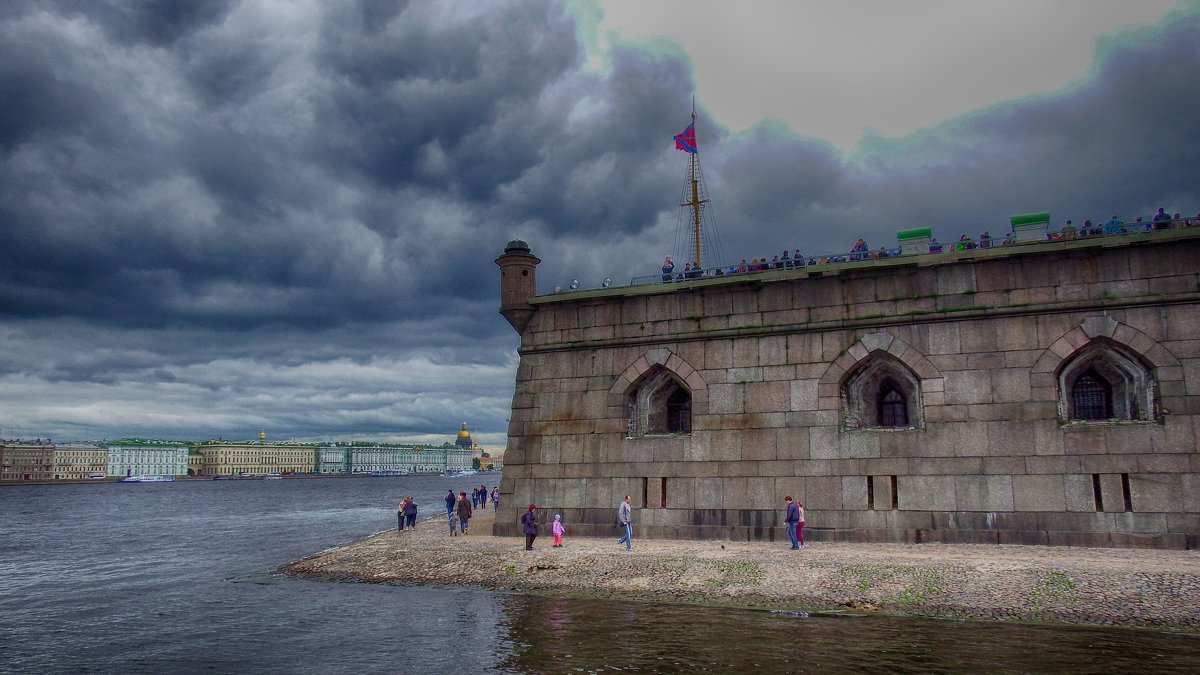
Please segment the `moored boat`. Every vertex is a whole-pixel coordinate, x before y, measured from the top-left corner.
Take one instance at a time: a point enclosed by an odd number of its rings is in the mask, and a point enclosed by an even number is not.
[[[139,483],[146,482],[174,482],[175,480],[174,476],[158,475],[133,475],[121,479],[121,482]]]

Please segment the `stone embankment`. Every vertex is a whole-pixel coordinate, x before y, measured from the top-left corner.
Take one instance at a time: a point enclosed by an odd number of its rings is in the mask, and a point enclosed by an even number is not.
[[[854,611],[950,618],[1152,627],[1200,631],[1200,553],[1189,551],[978,545],[811,544],[797,552],[784,543],[637,540],[629,553],[611,539],[566,538],[564,548],[552,548],[549,536],[538,536],[533,553],[524,551],[524,539],[490,536],[493,511],[476,512],[468,536],[450,537],[444,519],[424,520],[416,531],[384,532],[363,541],[325,551],[283,567],[280,572],[291,576],[357,582],[478,587],[495,591],[597,597],[803,611]]]

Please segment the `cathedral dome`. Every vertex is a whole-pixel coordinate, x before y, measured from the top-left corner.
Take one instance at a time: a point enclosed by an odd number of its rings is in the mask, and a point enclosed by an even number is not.
[[[473,444],[470,434],[466,427],[466,423],[464,421],[461,428],[457,435],[456,445],[470,448]]]

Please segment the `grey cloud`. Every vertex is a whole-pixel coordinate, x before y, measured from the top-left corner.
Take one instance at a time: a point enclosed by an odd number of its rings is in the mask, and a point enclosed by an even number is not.
[[[604,72],[587,70],[573,21],[558,2],[507,2],[465,7],[396,2],[333,3],[287,24],[242,3],[59,2],[0,5],[0,289],[0,384],[26,406],[2,410],[1,427],[27,426],[35,436],[80,429],[232,436],[231,426],[288,426],[288,435],[428,436],[477,413],[480,431],[503,436],[518,338],[498,315],[495,258],[509,238],[524,238],[542,258],[542,292],[577,277],[586,285],[652,272],[669,248],[687,156],[671,149],[670,136],[686,126],[693,82],[687,60],[618,44]],[[1174,210],[1200,210],[1191,156],[1197,144],[1198,11],[1188,9],[1156,31],[1106,46],[1092,74],[1068,89],[996,106],[901,139],[870,137],[852,157],[768,123],[736,136],[711,123],[700,100],[701,145],[710,193],[728,258],[772,256],[785,246],[813,253],[842,250],[860,235],[876,246],[893,242],[896,229],[930,224],[943,239],[1003,225],[1013,213],[1049,209],[1057,218],[1137,214],[1160,204]],[[250,7],[262,26],[231,20]],[[56,413],[38,418],[38,401]]]

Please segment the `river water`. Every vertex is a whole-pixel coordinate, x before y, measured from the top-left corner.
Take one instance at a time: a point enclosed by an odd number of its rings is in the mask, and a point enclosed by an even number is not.
[[[696,673],[891,672],[1200,672],[1200,639],[1187,635],[1116,629],[1054,628],[890,618],[829,618],[780,613],[623,602],[513,596],[474,590],[318,582],[285,578],[272,571],[300,557],[395,526],[395,504],[401,496],[414,495],[426,516],[440,512],[445,489],[466,490],[496,476],[418,477],[21,486],[0,487],[0,672],[295,673],[683,672]]]

